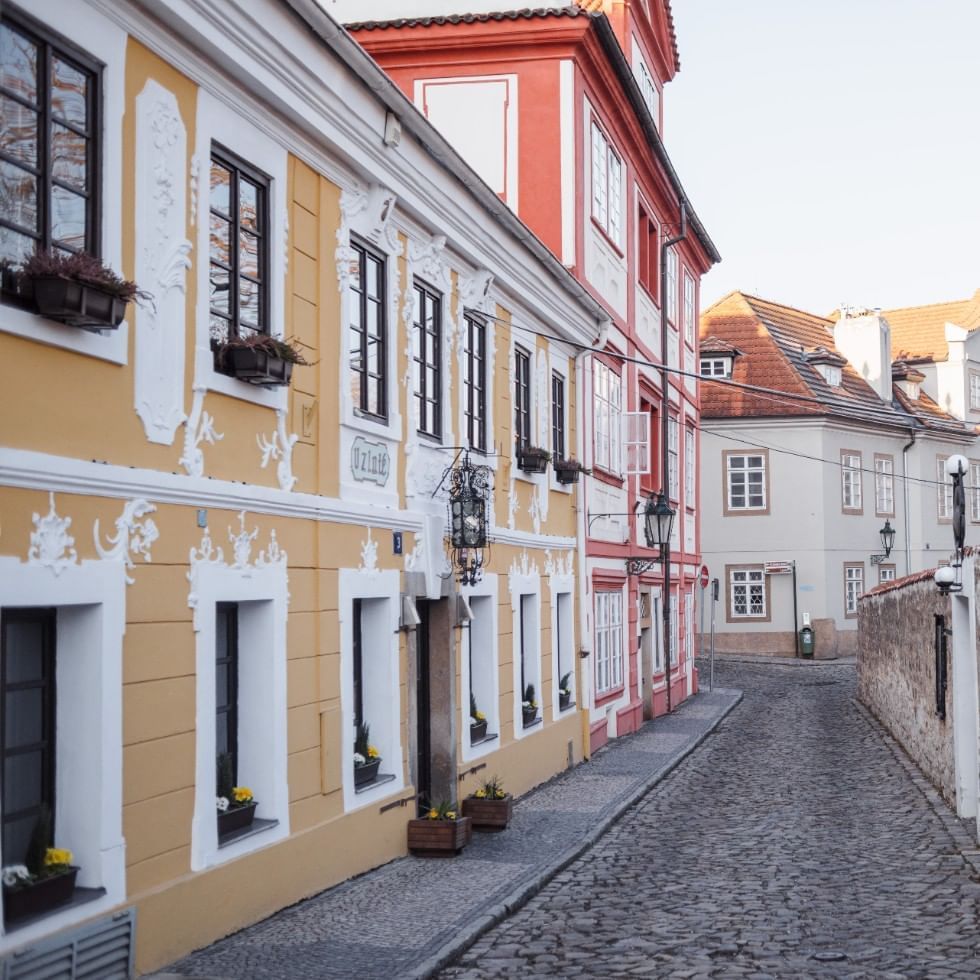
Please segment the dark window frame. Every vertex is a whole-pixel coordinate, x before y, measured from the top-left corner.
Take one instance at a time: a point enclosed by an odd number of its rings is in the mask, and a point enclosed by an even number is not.
[[[0,833],[7,838],[6,824],[21,821],[33,815],[36,819],[44,806],[49,809],[54,834],[57,746],[56,610],[52,608],[3,608],[0,617],[0,706],[5,714],[8,694],[37,688],[41,688],[41,741],[17,746],[8,750],[5,726],[0,726],[0,788],[5,784],[8,757],[41,751],[40,802],[10,813],[5,808],[0,817]],[[39,620],[42,624],[41,680],[8,683],[7,642],[7,625],[11,621]],[[8,844],[3,847],[4,864],[23,863],[24,855],[12,856]]]
[[[363,721],[363,648],[362,626],[363,600],[355,597],[352,601],[352,652],[354,728],[359,727]]]
[[[565,410],[565,377],[556,371],[552,371],[551,395],[552,425],[552,451],[554,459],[564,459],[566,455]]]
[[[530,424],[531,419],[530,398],[530,370],[531,352],[515,344],[514,352],[515,374],[514,408],[515,412],[515,446],[518,453],[523,449],[531,445]]]
[[[229,189],[229,214],[225,214],[214,207],[213,200],[209,199],[208,218],[209,234],[208,267],[209,291],[211,282],[211,269],[216,266],[228,273],[228,314],[214,307],[209,300],[209,332],[212,350],[216,350],[222,343],[213,333],[213,320],[217,318],[227,323],[226,341],[250,334],[271,334],[270,313],[271,253],[270,201],[272,178],[221,144],[212,140],[208,166],[209,181],[211,166],[216,163],[230,172],[231,178]],[[256,231],[247,230],[257,238],[257,279],[240,272],[240,188],[242,176],[257,189]],[[241,301],[240,278],[256,283],[261,290],[257,318],[259,322],[255,327],[241,321]],[[210,225],[213,214],[229,223],[229,265],[215,259],[210,242]]]
[[[232,602],[217,602],[216,607],[216,617],[226,616],[226,647],[223,655],[218,648],[216,635],[215,650],[215,698],[216,738],[220,716],[225,715],[227,749],[232,761],[232,774],[233,784],[237,786],[238,776],[238,736],[239,718],[238,699],[240,660],[239,640],[239,604]],[[218,680],[218,668],[223,665],[227,666],[225,692],[219,691]],[[218,706],[224,694],[224,706]]]
[[[419,411],[418,433],[440,441],[442,437],[443,388],[442,355],[442,295],[419,280],[414,280],[413,287],[416,301],[413,316],[413,361],[418,366],[414,393]],[[428,368],[435,370],[435,393],[428,391],[427,372]],[[433,330],[426,329],[426,309],[430,304],[433,310],[432,314]]]
[[[54,187],[62,187],[85,200],[85,246],[80,250],[101,257],[103,124],[102,103],[104,64],[69,40],[26,13],[7,4],[0,15],[0,24],[24,36],[38,48],[35,103],[9,88],[0,87],[0,91],[5,97],[37,114],[37,161],[33,168],[14,155],[0,152],[0,159],[35,178],[37,218],[33,232],[0,215],[0,225],[15,233],[35,240],[35,250],[55,247],[68,252],[80,251],[68,244],[56,243],[52,236],[51,194]],[[86,125],[84,129],[69,121],[54,115],[51,96],[51,77],[52,55],[87,76],[86,109]],[[86,188],[83,194],[74,186],[53,176],[51,131],[54,122],[86,140]]]
[[[358,303],[360,327],[355,327],[352,317],[348,325],[351,333],[359,335],[359,350],[360,366],[349,365],[350,376],[359,378],[360,403],[354,406],[355,414],[388,422],[388,382],[387,261],[385,256],[352,236],[350,246],[358,254],[358,274],[350,280],[351,301]],[[368,352],[369,335],[368,328],[368,303],[377,303],[380,329],[377,340],[378,346],[378,372],[373,374],[369,369]],[[368,294],[368,266],[372,262],[380,266],[380,297],[373,301]],[[370,387],[373,382],[377,387],[377,412],[370,409]],[[349,350],[353,355],[353,344]]]
[[[470,448],[482,452],[487,452],[487,350],[486,346],[487,336],[486,322],[481,319],[467,314],[464,318],[466,326],[466,334],[464,386],[464,408],[466,420],[467,436]],[[479,338],[479,350],[474,342],[475,338]]]

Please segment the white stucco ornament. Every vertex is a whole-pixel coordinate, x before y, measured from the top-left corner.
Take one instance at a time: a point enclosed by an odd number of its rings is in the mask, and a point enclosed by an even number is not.
[[[54,495],[52,491],[49,495],[49,511],[44,517],[34,512],[32,519],[35,529],[31,534],[27,562],[49,568],[57,576],[67,567],[78,563],[78,557],[74,545],[74,538],[67,532],[72,522],[70,517],[62,518],[56,514]]]
[[[237,569],[245,569],[250,563],[252,544],[259,534],[257,525],[250,533],[246,528],[245,523],[246,510],[239,513],[240,529],[236,534],[229,525],[228,532],[232,545],[234,558],[233,567]]]
[[[539,575],[539,569],[536,560],[531,560],[526,549],[522,551],[519,561],[516,557],[512,563],[509,572],[509,576],[513,578],[519,576],[524,577],[535,576]]]
[[[377,542],[373,541],[371,528],[369,526],[367,540],[361,543],[361,563],[360,570],[366,572],[373,572],[377,570]]]
[[[545,549],[545,574],[549,576],[571,576],[573,572],[573,567],[574,558],[573,551],[569,550],[555,558],[553,556],[552,549]]]
[[[108,538],[109,547],[103,548],[101,541],[99,519],[95,520],[93,531],[96,550],[101,559],[109,561],[123,561],[127,570],[126,579],[127,584],[133,584],[135,580],[129,576],[128,571],[134,568],[133,555],[141,555],[146,563],[151,561],[150,549],[159,536],[159,532],[153,520],[146,516],[156,511],[156,507],[143,498],[137,498],[126,503],[122,514],[115,522],[116,534]]]
[[[286,491],[292,490],[298,479],[292,474],[292,450],[299,438],[298,434],[288,434],[286,427],[286,410],[278,409],[277,414],[277,429],[269,440],[262,435],[257,435],[257,443],[262,455],[260,466],[265,469],[271,460],[277,460],[277,478],[280,488]]]
[[[195,384],[191,414],[186,423],[183,452],[179,461],[189,476],[199,477],[204,475],[204,457],[201,445],[205,442],[211,445],[224,438],[223,433],[216,432],[213,417],[203,409],[207,386]]]

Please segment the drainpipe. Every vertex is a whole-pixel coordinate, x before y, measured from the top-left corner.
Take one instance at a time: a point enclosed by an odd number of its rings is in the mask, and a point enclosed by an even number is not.
[[[661,420],[661,490],[669,505],[669,459],[668,442],[669,434],[668,333],[669,329],[666,290],[668,249],[685,240],[687,235],[686,203],[682,200],[680,204],[680,226],[678,234],[664,241],[660,255],[660,273],[662,381]],[[666,692],[666,709],[669,714],[671,710],[671,688],[672,670],[670,641],[671,637],[670,624],[671,611],[670,594],[670,573],[671,549],[669,539],[663,547],[663,648],[665,652]],[[680,303],[680,277],[675,285],[675,301]]]
[[[587,557],[587,481],[584,473],[576,486],[577,513],[576,518],[577,527],[579,622],[579,638],[580,664],[591,651],[591,631],[589,621],[589,613]],[[580,460],[585,465],[591,465],[591,445],[586,436],[591,430],[587,422],[589,414],[586,407],[592,403],[585,398],[585,358],[595,350],[601,350],[605,347],[612,321],[605,319],[599,324],[599,332],[591,349],[580,350],[574,357],[575,387],[577,401],[581,408],[579,415]],[[579,670],[577,665],[576,670],[579,681],[577,691],[581,706],[583,759],[590,759],[590,726],[591,716],[587,706],[583,681],[586,674],[586,670]]]
[[[906,575],[911,574],[911,550],[909,532],[910,495],[908,473],[908,450],[914,446],[916,439],[916,429],[910,428],[910,441],[902,449],[904,493],[904,525],[906,568]]]

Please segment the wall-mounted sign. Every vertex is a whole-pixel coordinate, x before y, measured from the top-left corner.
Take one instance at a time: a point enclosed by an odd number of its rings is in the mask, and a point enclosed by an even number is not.
[[[766,575],[770,575],[791,574],[793,566],[791,561],[773,561],[764,563],[764,570]]]
[[[351,448],[351,472],[355,480],[362,482],[371,482],[383,487],[387,483],[390,467],[390,457],[386,444],[379,442],[373,442],[359,436],[354,439]]]

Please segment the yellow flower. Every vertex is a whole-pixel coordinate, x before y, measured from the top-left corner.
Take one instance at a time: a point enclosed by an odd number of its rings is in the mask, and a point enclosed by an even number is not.
[[[433,808],[428,811],[427,815],[427,819],[433,820],[437,820],[439,818],[439,814],[437,810]]]
[[[372,745],[368,746],[367,754],[369,759],[375,759],[380,758],[380,753],[378,749]]]
[[[457,816],[455,811],[451,810],[446,812],[445,817],[448,820],[455,821]]]
[[[244,804],[250,803],[253,799],[253,792],[247,787],[241,786],[243,787],[234,787],[232,793],[235,803]]]
[[[483,788],[476,790],[474,796],[477,798],[482,799],[486,797],[486,793]]]
[[[44,861],[45,866],[60,865],[70,865],[73,859],[73,855],[71,851],[67,849],[53,848],[48,848],[46,852]]]
[[[486,720],[486,717],[484,713],[480,711],[477,711],[474,716],[478,722],[482,722]]]

